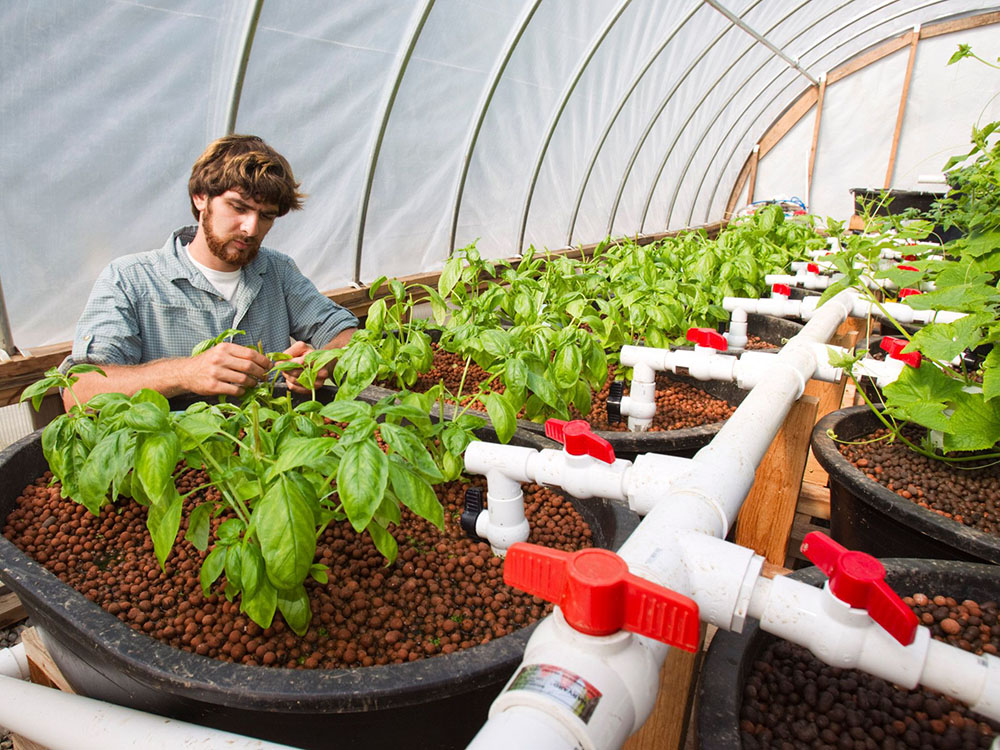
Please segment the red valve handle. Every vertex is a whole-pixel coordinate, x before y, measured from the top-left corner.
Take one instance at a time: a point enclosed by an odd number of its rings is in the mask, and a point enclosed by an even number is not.
[[[920,367],[922,359],[920,352],[915,351],[913,352],[902,353],[902,349],[906,347],[909,342],[900,338],[892,337],[884,337],[880,344],[881,348],[888,353],[891,358],[901,361],[915,369]]]
[[[629,573],[626,562],[613,552],[599,548],[590,548],[571,553],[519,541],[509,548],[504,563],[504,582],[511,586],[558,604],[567,622],[575,629],[586,634],[599,636],[610,635],[624,629],[693,652],[698,648],[700,631],[698,605],[690,598]]]
[[[786,297],[790,296],[791,292],[790,286],[785,284],[774,284],[772,287],[772,295],[782,295]]]
[[[897,265],[897,269],[907,271],[913,271],[918,272],[919,270],[917,267],[909,265]]]
[[[608,441],[592,432],[589,423],[584,420],[577,420],[567,421],[551,418],[545,422],[545,432],[546,436],[564,445],[567,452],[571,455],[588,455],[609,464],[614,463],[615,459],[614,449]]]
[[[816,274],[820,273],[820,269],[817,263],[808,263],[806,267],[807,272]]]
[[[906,261],[914,261],[918,260],[918,256],[916,255],[911,254],[907,254],[902,256],[902,259]]]
[[[728,344],[724,336],[714,329],[709,327],[692,327],[687,330],[686,338],[697,345],[712,348],[717,350],[724,351],[728,348]]]
[[[909,296],[922,294],[923,293],[919,290],[911,288],[904,288],[899,290],[898,295],[899,300]]]
[[[852,607],[865,609],[874,621],[880,625],[905,647],[914,641],[919,619],[885,581],[885,569],[875,557],[859,551],[849,550],[820,532],[810,532],[803,540],[801,551],[827,575],[831,592],[839,599]]]

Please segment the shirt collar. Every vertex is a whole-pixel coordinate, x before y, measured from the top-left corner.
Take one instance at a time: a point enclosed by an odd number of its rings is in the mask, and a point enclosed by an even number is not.
[[[197,225],[188,225],[174,231],[166,242],[161,251],[161,260],[166,275],[170,280],[204,278],[200,271],[194,266],[184,249],[194,239],[197,229]],[[262,275],[266,272],[267,265],[262,252],[243,269],[251,273]],[[261,251],[266,248],[262,246]]]

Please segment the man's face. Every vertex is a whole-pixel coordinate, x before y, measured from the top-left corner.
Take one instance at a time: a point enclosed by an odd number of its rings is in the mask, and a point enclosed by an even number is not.
[[[277,206],[259,203],[235,190],[230,190],[211,199],[201,198],[201,206],[196,195],[196,205],[201,211],[201,223],[207,245],[210,251],[226,268],[219,270],[236,270],[248,264],[256,257],[263,239],[273,224],[277,214]]]

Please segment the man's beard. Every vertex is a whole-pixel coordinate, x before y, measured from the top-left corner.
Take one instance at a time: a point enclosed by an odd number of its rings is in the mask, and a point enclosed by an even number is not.
[[[260,243],[259,239],[255,237],[246,237],[242,235],[233,235],[226,237],[221,237],[214,232],[212,224],[212,215],[211,202],[209,202],[204,211],[202,222],[207,246],[213,255],[229,265],[243,267],[250,263],[258,254]],[[229,244],[235,240],[245,243],[246,247],[242,249]]]

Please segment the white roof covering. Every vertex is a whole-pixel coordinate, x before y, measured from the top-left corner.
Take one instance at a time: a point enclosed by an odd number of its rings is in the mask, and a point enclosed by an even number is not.
[[[721,220],[735,182],[755,144],[779,115],[828,72],[883,41],[924,25],[998,9],[976,0],[371,0],[356,3],[321,0],[5,0],[0,5],[0,184],[3,192],[0,273],[15,342],[24,348],[68,340],[95,276],[112,257],[160,246],[173,228],[192,221],[185,187],[191,164],[208,142],[230,130],[259,134],[288,157],[309,198],[304,211],[280,219],[266,243],[291,255],[321,290],[439,268],[452,249],[475,241],[486,257],[508,257],[529,244],[549,249]],[[974,36],[977,50],[997,58],[996,25],[942,38],[945,59],[927,66],[942,69],[951,51]],[[960,150],[973,119],[996,101],[965,96],[950,123]],[[893,75],[884,85],[891,136],[906,50],[886,62]],[[843,97],[864,113],[872,76]],[[864,178],[832,169],[831,195]],[[775,193],[783,189],[781,171],[763,172],[760,185]],[[900,151],[917,164],[931,157],[905,138]],[[798,175],[804,175],[801,136],[790,151]],[[827,148],[818,163],[842,165],[847,157]],[[799,124],[807,149],[812,120]],[[955,87],[954,77],[938,76],[937,85]],[[949,151],[925,171],[939,171]],[[968,66],[962,76],[987,75]]]

